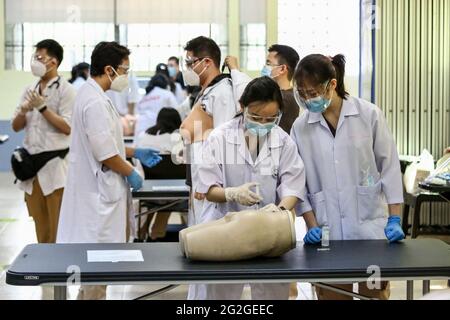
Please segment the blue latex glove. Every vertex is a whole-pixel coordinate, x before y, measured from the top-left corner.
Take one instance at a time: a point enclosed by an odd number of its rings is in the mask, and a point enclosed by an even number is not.
[[[143,184],[143,179],[139,173],[135,170],[134,169],[130,176],[127,177],[127,181],[131,187],[133,192],[137,192],[138,191],[142,188]]]
[[[401,225],[401,221],[400,217],[396,216],[392,216],[390,217],[389,217],[387,225],[385,229],[385,234],[390,243],[397,242],[402,240],[405,239],[405,235],[402,229]]]
[[[303,240],[305,244],[318,244],[321,242],[322,236],[322,229],[318,227],[316,227],[311,229],[310,229],[304,238],[304,240]]]
[[[134,155],[135,158],[139,160],[146,167],[150,168],[154,167],[162,161],[162,157],[159,154],[159,152],[153,149],[147,148],[149,149],[136,149]]]

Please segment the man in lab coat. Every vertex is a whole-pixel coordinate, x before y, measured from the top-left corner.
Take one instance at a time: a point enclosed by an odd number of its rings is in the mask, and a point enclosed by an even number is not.
[[[161,159],[155,150],[147,149],[137,149],[125,148],[119,114],[105,92],[110,89],[122,93],[128,86],[129,50],[114,42],[102,42],[97,45],[92,54],[91,69],[91,77],[80,90],[75,103],[72,126],[73,139],[70,148],[70,160],[66,191],[63,198],[57,239],[57,243],[126,243],[127,212],[132,213],[130,186],[134,190],[138,190],[142,187],[143,179],[139,174],[125,159],[133,157],[150,167],[156,165]],[[86,287],[82,286],[78,299],[104,299],[106,295],[106,286]]]

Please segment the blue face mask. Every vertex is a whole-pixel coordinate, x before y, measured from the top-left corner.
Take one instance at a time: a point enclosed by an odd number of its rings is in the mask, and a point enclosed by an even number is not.
[[[267,136],[272,130],[275,126],[277,124],[273,123],[263,124],[246,119],[245,122],[245,127],[248,132],[254,136],[263,137]]]
[[[265,65],[262,70],[261,72],[261,76],[265,77],[263,76],[271,77],[272,71],[272,67]]]
[[[168,69],[169,75],[172,79],[173,78],[177,75],[177,71],[175,67],[173,67],[169,66]]]
[[[332,101],[321,96],[314,98],[304,101],[304,104],[309,111],[315,113],[321,113],[325,112],[328,107],[330,106],[331,102]]]

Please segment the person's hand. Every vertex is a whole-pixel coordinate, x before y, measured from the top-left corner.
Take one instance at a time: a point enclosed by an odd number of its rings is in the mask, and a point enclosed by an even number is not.
[[[127,177],[127,181],[131,187],[133,192],[137,192],[138,191],[142,188],[144,180],[140,174],[135,170],[134,169],[130,176]]]
[[[314,244],[318,244],[321,242],[322,238],[322,230],[320,227],[316,227],[309,230],[303,240],[305,244],[310,244],[310,245]]]
[[[206,199],[206,194],[195,192],[194,197],[197,200],[202,201]]]
[[[239,67],[238,58],[233,56],[227,56],[225,59],[225,63],[231,71],[232,70],[239,70]]]
[[[389,217],[387,225],[385,229],[385,233],[386,237],[390,243],[397,242],[402,240],[405,239],[405,235],[400,224],[401,220],[399,216],[393,216]]]
[[[42,96],[37,92],[33,90],[29,90],[27,93],[27,98],[29,105],[31,109],[36,109],[39,111],[43,109],[46,105],[46,101],[44,97]]]
[[[20,107],[20,111],[19,114],[23,116],[26,116],[27,113],[33,110],[33,108],[31,108],[28,100],[25,100]]]
[[[134,155],[134,157],[140,161],[143,165],[149,168],[155,167],[158,164],[162,161],[162,157],[160,156],[159,152],[153,149],[147,148],[149,149],[136,149]]]
[[[231,188],[226,188],[225,191],[226,202],[236,202],[244,206],[252,206],[257,204],[261,202],[263,198],[254,192],[249,189],[260,185],[256,183],[248,183],[239,187]]]

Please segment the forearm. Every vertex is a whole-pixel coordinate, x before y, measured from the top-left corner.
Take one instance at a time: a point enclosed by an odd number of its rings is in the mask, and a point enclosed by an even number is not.
[[[294,196],[291,196],[283,198],[278,206],[279,207],[283,207],[288,210],[293,210],[296,205],[298,201],[298,198]]]
[[[133,158],[135,154],[135,148],[127,147],[126,148],[126,156],[129,160],[129,158]]]
[[[47,108],[44,112],[42,112],[43,117],[54,127],[60,131],[62,133],[66,135],[70,135],[71,131],[71,128],[69,124],[60,116],[51,110]]]
[[[303,215],[304,220],[308,229],[308,230],[319,226],[316,219],[313,211],[309,211]]]
[[[111,170],[121,175],[126,177],[130,176],[134,169],[128,162],[124,160],[118,155],[115,156],[102,162],[103,164]]]
[[[211,187],[208,192],[206,197],[208,201],[216,203],[226,203],[225,190],[224,188],[216,186],[212,187]]]
[[[388,205],[389,209],[389,212],[390,216],[401,216],[401,214],[402,204],[392,204]]]
[[[12,122],[12,129],[16,132],[18,132],[24,129],[26,125],[26,116],[21,114],[18,114],[14,119]]]

